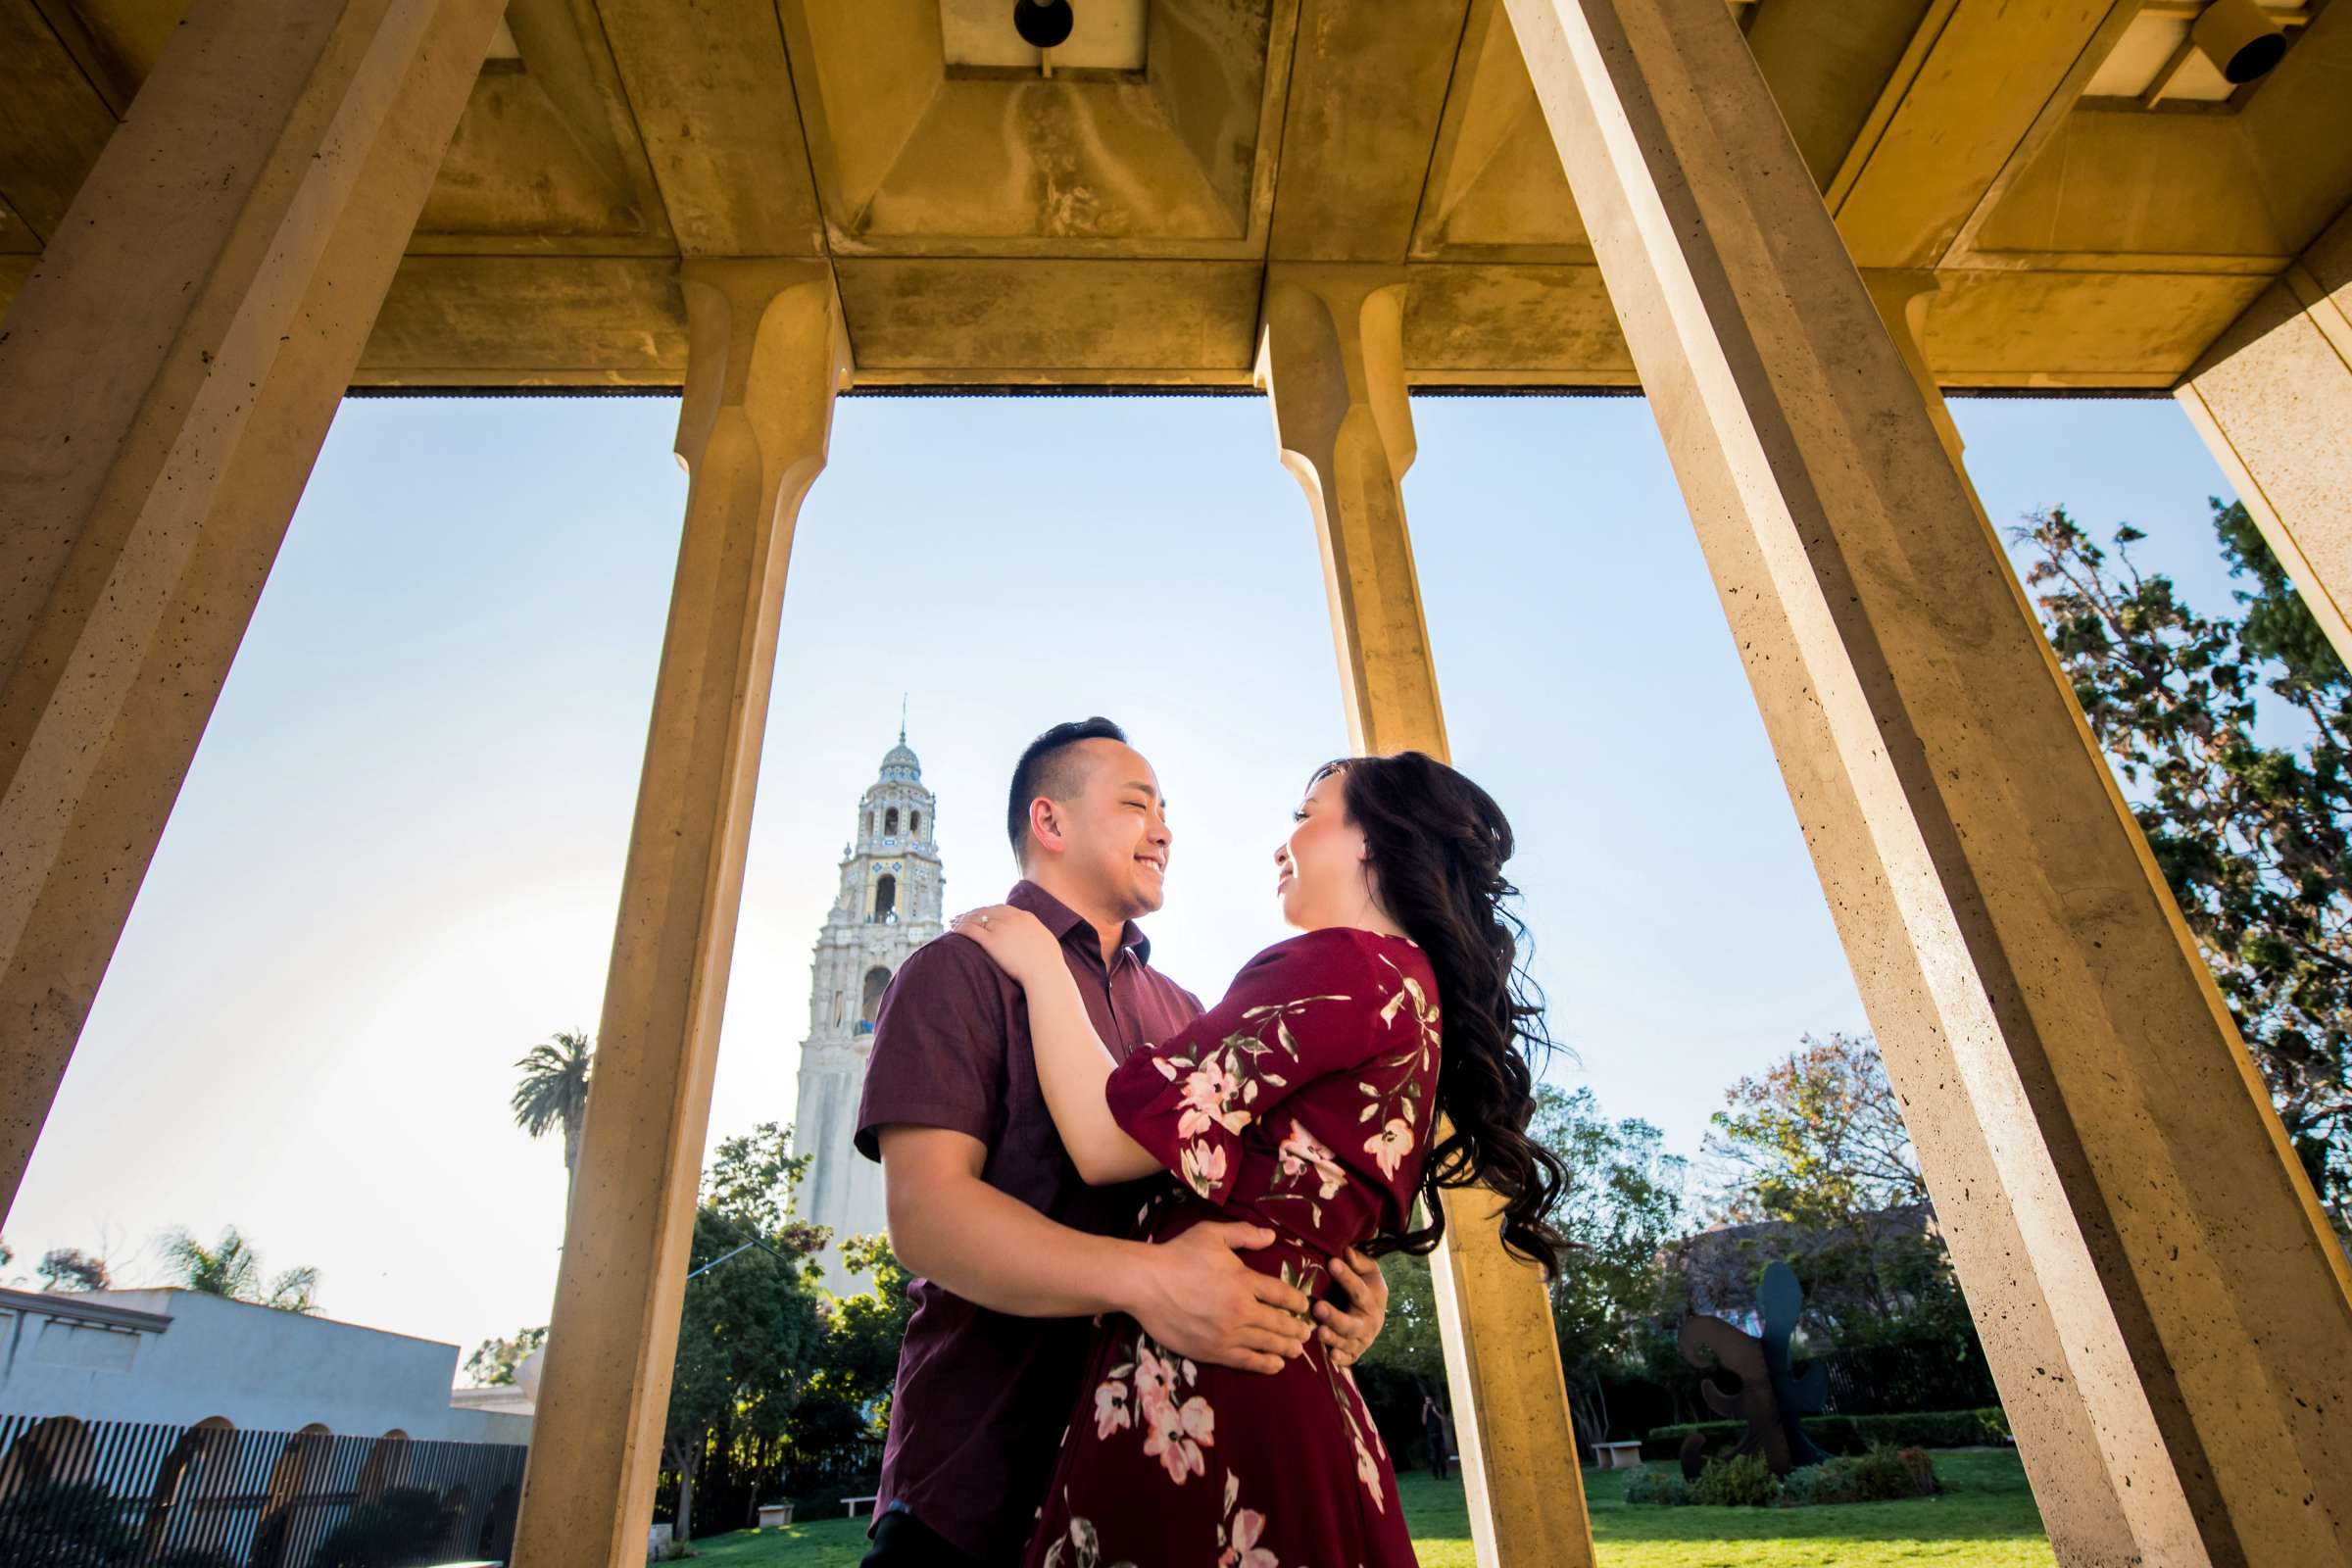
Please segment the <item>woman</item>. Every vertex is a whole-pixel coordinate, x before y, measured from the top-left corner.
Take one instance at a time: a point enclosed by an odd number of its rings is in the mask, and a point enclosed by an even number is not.
[[[1143,1238],[1162,1241],[1204,1219],[1247,1219],[1274,1228],[1281,1240],[1241,1257],[1316,1297],[1346,1250],[1429,1251],[1444,1227],[1436,1188],[1479,1182],[1499,1196],[1504,1245],[1550,1269],[1563,1244],[1543,1219],[1564,1180],[1558,1161],[1523,1134],[1534,1101],[1527,1046],[1543,1043],[1539,1011],[1513,988],[1517,922],[1502,909],[1511,830],[1490,796],[1450,767],[1413,752],[1329,763],[1316,774],[1275,859],[1284,920],[1301,932],[1251,958],[1217,1007],[1116,1065],[1093,1027],[1054,939],[1033,917],[1004,905],[969,912],[953,923],[1024,987],[1041,1086],[1079,1174],[1096,1186],[1171,1172],[1137,1217]],[[1395,1568],[1414,1561],[1388,1454],[1351,1376],[1315,1338],[1274,1375],[1196,1364],[1162,1349],[1129,1317],[1102,1319],[1080,1407],[1073,1415],[1027,1560],[1034,1567]],[[1428,1226],[1412,1230],[1415,1197],[1424,1199]]]

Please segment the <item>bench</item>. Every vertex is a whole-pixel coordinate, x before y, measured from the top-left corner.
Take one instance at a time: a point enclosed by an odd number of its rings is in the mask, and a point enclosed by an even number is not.
[[[853,1519],[858,1516],[859,1504],[869,1505],[876,1502],[878,1494],[866,1494],[856,1496],[851,1496],[844,1499],[848,1517]]]
[[[1639,1468],[1641,1464],[1641,1442],[1613,1442],[1594,1445],[1597,1468],[1602,1471]]]

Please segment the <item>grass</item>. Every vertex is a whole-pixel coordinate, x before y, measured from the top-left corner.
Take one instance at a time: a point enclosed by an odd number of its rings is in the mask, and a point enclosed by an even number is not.
[[[1628,1506],[1621,1497],[1628,1472],[1583,1474],[1601,1568],[1904,1568],[1924,1564],[1968,1564],[1972,1568],[2053,1568],[2054,1559],[2018,1459],[2010,1450],[1939,1450],[1934,1455],[1946,1494],[1899,1502],[1779,1509]],[[709,1568],[854,1568],[865,1549],[866,1521],[835,1517],[769,1531],[745,1531],[697,1543],[694,1555]],[[1474,1562],[1460,1479],[1439,1484],[1424,1473],[1400,1477],[1399,1485],[1423,1568],[1471,1568]]]
[[[1967,1564],[1971,1568],[2053,1568],[2054,1560],[2019,1460],[2009,1449],[1937,1450],[1933,1457],[1947,1492],[1941,1496],[1884,1503],[1813,1506],[1799,1509],[1628,1506],[1621,1497],[1631,1472],[1583,1473],[1600,1568],[1906,1568],[1920,1564]],[[1472,1568],[1474,1560],[1460,1483],[1440,1484],[1423,1474],[1399,1479],[1422,1568]]]

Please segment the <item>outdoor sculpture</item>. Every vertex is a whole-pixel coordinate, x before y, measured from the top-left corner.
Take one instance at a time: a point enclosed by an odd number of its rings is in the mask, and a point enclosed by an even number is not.
[[[1719,1317],[1694,1313],[1685,1316],[1677,1341],[1684,1359],[1703,1372],[1718,1367],[1738,1378],[1737,1390],[1726,1390],[1715,1380],[1702,1378],[1700,1388],[1706,1403],[1720,1417],[1746,1420],[1747,1428],[1731,1451],[1735,1456],[1760,1452],[1774,1475],[1785,1476],[1798,1466],[1817,1463],[1828,1457],[1801,1430],[1801,1416],[1822,1412],[1827,1395],[1827,1370],[1816,1360],[1800,1378],[1791,1371],[1788,1343],[1803,1308],[1803,1292],[1791,1268],[1777,1260],[1766,1267],[1756,1294],[1763,1334],[1751,1337]],[[1686,1477],[1695,1480],[1707,1457],[1705,1440],[1695,1433],[1685,1441],[1680,1458]]]

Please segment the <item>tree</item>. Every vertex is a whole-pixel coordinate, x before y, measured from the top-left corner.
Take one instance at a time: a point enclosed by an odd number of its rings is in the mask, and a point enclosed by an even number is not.
[[[1772,1226],[1765,1240],[1744,1243],[1739,1262],[1750,1277],[1776,1256],[1789,1263],[1805,1286],[1809,1318],[1834,1328],[1838,1342],[1936,1341],[1962,1362],[1979,1351],[1894,1091],[1870,1035],[1803,1036],[1797,1049],[1757,1077],[1741,1077],[1727,1092],[1728,1108],[1713,1114],[1704,1152],[1719,1172],[1714,1211],[1721,1222]],[[1682,1249],[1685,1268],[1703,1238],[1691,1238]]]
[[[866,1292],[836,1298],[830,1322],[825,1370],[859,1403],[871,1406],[886,1400],[894,1386],[900,1348],[912,1311],[911,1275],[891,1250],[886,1234],[853,1237],[843,1245],[844,1265],[850,1273],[869,1278]]]
[[[1758,1077],[1742,1077],[1727,1091],[1728,1109],[1713,1113],[1704,1151],[1730,1173],[1717,1198],[1722,1217],[1730,1221],[1780,1220],[1826,1231],[1851,1229],[1861,1215],[1927,1200],[1927,1192],[1896,1097],[1872,1038],[1833,1032],[1825,1038],[1802,1036],[1799,1049]]]
[[[304,1265],[282,1271],[265,1286],[262,1261],[256,1249],[233,1225],[224,1227],[218,1242],[209,1249],[182,1228],[165,1234],[165,1256],[177,1285],[196,1292],[306,1315],[317,1311],[318,1268]]]
[[[1427,1256],[1394,1252],[1379,1260],[1390,1291],[1387,1314],[1379,1336],[1361,1358],[1363,1366],[1387,1369],[1411,1379],[1425,1393],[1444,1388],[1446,1374],[1430,1261]]]
[[[518,1126],[534,1139],[560,1127],[563,1138],[563,1154],[568,1185],[574,1179],[592,1071],[593,1044],[585,1032],[559,1031],[548,1041],[534,1046],[514,1064],[523,1074],[509,1102]]]
[[[1571,1179],[1549,1220],[1574,1249],[1547,1289],[1575,1418],[1590,1442],[1606,1441],[1609,1421],[1604,1382],[1620,1368],[1643,1323],[1658,1312],[1667,1282],[1658,1258],[1681,1227],[1686,1161],[1663,1152],[1663,1134],[1654,1125],[1635,1119],[1608,1121],[1589,1088],[1566,1094],[1544,1084],[1527,1133],[1562,1159]],[[1364,1357],[1366,1366],[1411,1377],[1420,1391],[1435,1393],[1444,1387],[1444,1359],[1430,1261],[1397,1253],[1383,1260],[1391,1295],[1384,1331]]]
[[[1550,1222],[1575,1249],[1549,1286],[1553,1317],[1573,1410],[1590,1443],[1606,1442],[1609,1426],[1605,1380],[1629,1356],[1638,1326],[1660,1312],[1669,1281],[1659,1257],[1683,1226],[1687,1161],[1664,1152],[1662,1131],[1640,1119],[1607,1120],[1589,1088],[1567,1095],[1547,1085],[1542,1087],[1528,1134],[1562,1158],[1570,1178]]]
[[[36,1269],[46,1291],[106,1291],[111,1285],[111,1273],[104,1259],[71,1248],[53,1249],[44,1255]]]
[[[512,1338],[495,1338],[481,1342],[467,1357],[464,1368],[472,1385],[478,1387],[513,1386],[516,1380],[516,1369],[531,1352],[546,1344],[547,1327],[522,1328]]]
[[[709,1453],[731,1449],[764,1471],[781,1455],[791,1415],[807,1389],[826,1331],[819,1305],[821,1270],[811,1259],[829,1238],[826,1229],[793,1222],[790,1195],[810,1161],[792,1152],[790,1132],[768,1122],[750,1134],[722,1141],[707,1170],[696,1218],[664,1440],[664,1460],[678,1478],[674,1538],[690,1541],[696,1483]]]
[[[862,1293],[835,1298],[830,1303],[824,1340],[788,1425],[790,1447],[799,1458],[813,1458],[850,1442],[878,1435],[885,1431],[900,1348],[913,1304],[908,1289],[912,1277],[891,1250],[886,1235],[855,1236],[843,1245],[843,1260],[850,1273],[868,1277],[869,1287]]]
[[[2112,560],[2062,509],[2033,515],[2012,536],[2037,555],[2027,573],[2057,654],[2095,735],[2121,776],[2143,833],[2267,1085],[2294,1150],[2340,1228],[2352,1229],[2352,848],[2346,825],[2352,803],[2346,745],[2352,734],[2352,678],[2240,504],[2212,503],[2214,527],[2232,574],[2254,585],[2234,593],[2241,614],[2207,618],[2183,603],[2168,576],[2140,572],[2129,551],[2144,534],[2127,525],[2116,530]],[[2255,738],[2258,694],[2268,691],[2307,732],[2293,745],[2268,746]]]

